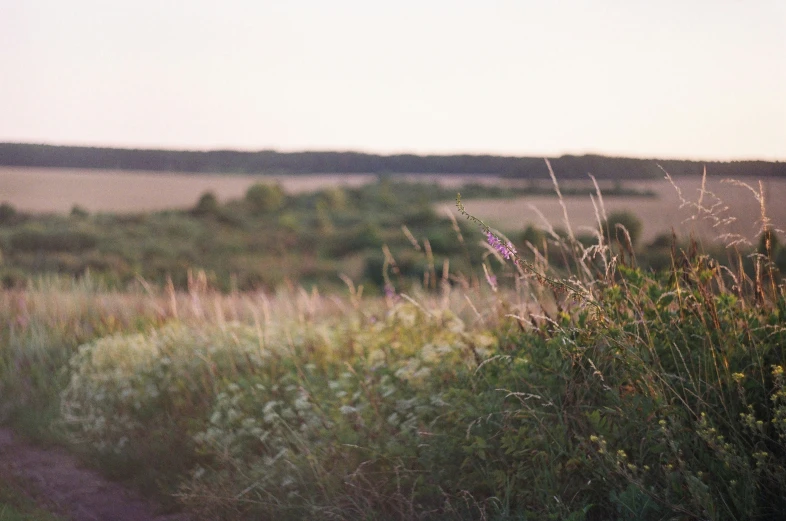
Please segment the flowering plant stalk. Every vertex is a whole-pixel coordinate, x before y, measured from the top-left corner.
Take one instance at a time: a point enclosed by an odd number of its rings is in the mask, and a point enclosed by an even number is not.
[[[467,212],[461,200],[461,194],[457,192],[456,203],[458,211],[465,217],[479,226],[485,235],[490,246],[496,250],[505,260],[512,260],[515,266],[523,272],[527,272],[534,276],[538,282],[550,286],[556,290],[565,292],[571,297],[579,301],[586,302],[600,311],[600,307],[593,297],[590,291],[565,280],[556,278],[543,273],[534,265],[519,255],[516,249],[510,241],[505,240],[495,233],[491,229],[485,222]]]

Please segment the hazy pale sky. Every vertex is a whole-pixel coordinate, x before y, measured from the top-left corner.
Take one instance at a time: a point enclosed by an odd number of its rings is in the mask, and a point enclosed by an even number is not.
[[[334,149],[380,152],[451,153],[455,152],[542,155],[585,152],[650,157],[786,159],[786,0],[568,0],[556,1],[366,0],[212,1],[0,0],[0,141],[11,141],[163,148]]]

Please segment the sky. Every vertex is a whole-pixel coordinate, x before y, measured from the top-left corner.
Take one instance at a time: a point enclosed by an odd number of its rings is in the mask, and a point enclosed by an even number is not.
[[[529,1],[397,0],[178,1],[168,0],[0,0],[0,141],[103,146],[198,149],[354,150],[381,153],[482,153],[534,156],[589,153],[658,158],[786,160],[786,2],[782,0],[582,0]]]

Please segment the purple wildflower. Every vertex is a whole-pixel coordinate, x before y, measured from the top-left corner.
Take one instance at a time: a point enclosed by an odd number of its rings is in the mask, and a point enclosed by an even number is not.
[[[398,296],[396,292],[394,287],[389,283],[386,283],[384,287],[384,291],[386,298],[390,299],[397,300]]]
[[[511,259],[517,252],[515,248],[512,243],[508,240],[507,244],[503,244],[492,232],[488,231],[486,235],[489,245],[493,247],[504,259]]]

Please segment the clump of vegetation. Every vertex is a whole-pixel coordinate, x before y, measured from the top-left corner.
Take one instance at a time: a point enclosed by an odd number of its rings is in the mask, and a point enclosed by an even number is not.
[[[284,205],[286,201],[286,197],[280,185],[276,184],[257,183],[251,186],[247,191],[245,195],[245,201],[248,205],[252,214],[257,215],[263,215],[272,213],[281,209]]]
[[[10,411],[13,419],[40,409],[39,425],[56,425],[61,435],[122,476],[153,482],[203,519],[458,519],[690,520],[777,519],[786,508],[782,492],[786,486],[786,287],[772,264],[772,255],[732,246],[725,266],[694,244],[667,243],[670,261],[657,271],[636,265],[633,236],[622,248],[613,247],[600,217],[595,244],[584,244],[571,232],[528,230],[526,250],[469,215],[484,243],[481,277],[461,279],[446,264],[438,275],[433,246],[404,227],[405,238],[424,260],[422,284],[403,285],[407,260],[384,247],[377,269],[384,294],[368,296],[348,278],[343,299],[294,288],[273,293],[220,293],[212,288],[207,274],[190,272],[182,288],[139,285],[133,293],[55,278],[2,294],[0,317],[11,326],[1,337],[0,392],[26,407]],[[348,233],[349,216],[322,199],[335,227],[333,241],[359,237],[378,248],[388,215]],[[470,231],[455,222],[452,243],[461,245]],[[188,221],[172,215],[166,225],[188,234]]]
[[[26,495],[24,484],[18,483],[18,480],[3,469],[0,474],[0,518],[4,521],[64,521],[61,517],[56,516],[41,508],[34,499]]]
[[[9,203],[3,202],[0,206],[0,224],[7,224],[12,223],[17,216],[18,213],[15,207]]]
[[[10,204],[0,211],[0,249],[3,253],[0,277],[8,288],[21,284],[30,277],[53,272],[80,277],[87,273],[114,288],[124,288],[140,277],[153,284],[164,285],[170,279],[180,290],[187,287],[188,270],[205,270],[214,286],[224,291],[265,289],[272,290],[288,281],[333,290],[342,286],[340,276],[345,275],[366,286],[367,292],[382,291],[376,280],[379,274],[366,278],[372,268],[365,260],[379,255],[383,243],[398,257],[413,249],[411,242],[401,231],[405,225],[417,241],[430,240],[435,261],[439,266],[456,251],[455,236],[448,217],[434,212],[428,204],[434,190],[445,191],[435,186],[384,181],[359,188],[332,188],[321,192],[289,196],[276,184],[256,184],[249,188],[243,199],[223,203],[211,192],[204,193],[190,210],[134,215],[89,214],[77,208],[68,216],[20,214]],[[462,257],[451,262],[455,272],[469,272],[472,266]],[[465,245],[475,258],[481,251],[474,239]],[[462,223],[462,232],[472,239],[474,231]],[[423,278],[423,271],[409,274],[417,281]]]
[[[612,212],[602,225],[607,244],[616,243],[622,248],[632,249],[639,245],[643,225],[640,219],[634,214],[630,212]]]
[[[220,216],[220,205],[216,196],[213,192],[209,191],[201,195],[197,203],[191,211],[192,215],[199,216]]]

